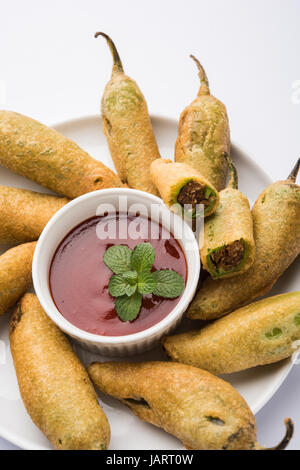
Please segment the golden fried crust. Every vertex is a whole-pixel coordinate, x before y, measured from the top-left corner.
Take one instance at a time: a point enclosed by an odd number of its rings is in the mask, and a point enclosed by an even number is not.
[[[290,356],[295,352],[295,341],[300,340],[300,292],[294,292],[265,299],[242,308],[218,320],[199,331],[194,331],[164,338],[162,342],[167,353],[173,360],[198,367],[215,374],[223,374],[232,373],[258,366],[277,362]]]
[[[59,133],[30,118],[14,112],[6,111],[0,111],[0,164],[16,173],[31,179],[57,193],[72,199],[88,192],[100,189],[123,186],[117,175],[100,162],[95,160],[91,157],[76,144]]]
[[[228,118],[225,106],[212,95],[200,95],[182,113],[180,118],[177,141],[175,147],[175,161],[188,164],[198,171],[205,177],[220,191],[225,188],[228,167],[223,154],[230,154],[230,135]]]
[[[189,307],[187,314],[189,318],[209,320],[218,318],[238,308],[267,293],[277,280],[295,259],[300,251],[300,187],[289,181],[280,181],[272,184],[260,195],[252,210],[254,229],[254,237],[256,248],[256,255],[254,263],[248,271],[240,276],[221,280],[206,279]]]
[[[150,178],[150,166],[152,161],[160,157],[159,151],[153,131],[145,99],[141,91],[135,81],[128,77],[122,72],[115,72],[105,89],[102,100],[103,131],[107,139],[111,155],[121,180],[132,188],[148,192],[158,196],[158,193]]]
[[[102,391],[120,400],[126,405],[141,419],[162,428],[182,441],[184,445],[193,449],[205,450],[226,449],[253,449],[256,445],[256,425],[253,415],[245,402],[235,389],[229,384],[200,369],[180,364],[164,362],[153,362],[137,364],[119,363],[95,363],[89,366],[88,371],[95,385]]]
[[[66,198],[53,196],[22,189],[0,186],[0,243],[23,243],[37,240],[46,224],[59,209],[70,201]]]
[[[11,320],[10,337],[11,349],[21,394],[25,406],[32,420],[47,437],[56,449],[65,450],[101,450],[108,448],[110,437],[110,428],[105,415],[98,403],[97,396],[86,371],[74,352],[65,336],[47,316],[42,309],[35,295],[27,293],[22,299]]]
[[[151,164],[150,171],[151,178],[166,205],[172,208],[173,205],[177,203],[177,196],[183,186],[190,181],[194,181],[205,187],[211,188],[214,192],[216,196],[216,201],[212,208],[206,215],[210,215],[217,209],[219,202],[219,195],[217,191],[211,183],[197,171],[188,165],[183,163],[175,163],[170,160],[166,160],[161,158],[156,160]]]
[[[247,271],[253,265],[255,257],[255,245],[253,231],[253,222],[248,199],[237,189],[227,188],[220,192],[220,204],[216,212],[205,221],[204,232],[204,242],[203,246],[200,250],[201,261],[205,270],[209,272],[213,276],[213,272],[208,262],[208,256],[211,251],[224,246],[229,245],[236,241],[243,240],[247,246],[246,251],[246,258],[244,263],[240,269],[223,275],[223,277],[233,277]]]
[[[6,313],[19,299],[30,287],[32,283],[32,261],[35,248],[37,242],[32,242],[12,248],[0,256],[0,316]]]

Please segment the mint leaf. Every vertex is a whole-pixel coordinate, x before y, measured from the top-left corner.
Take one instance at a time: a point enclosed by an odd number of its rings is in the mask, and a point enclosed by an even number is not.
[[[137,288],[137,284],[133,285],[127,284],[126,291],[125,289],[125,294],[129,297],[133,295],[136,292]]]
[[[138,273],[135,271],[128,271],[122,275],[123,279],[126,281],[127,285],[125,292],[126,295],[129,296],[133,295],[134,293],[137,289],[137,283]]]
[[[183,278],[176,272],[172,270],[160,270],[152,273],[157,283],[155,288],[152,293],[161,297],[170,298],[174,298],[179,296],[183,292],[185,285]]]
[[[143,271],[150,271],[154,262],[155,256],[155,250],[150,243],[141,243],[136,245],[132,253],[131,262],[131,268],[139,273]]]
[[[124,281],[125,279],[129,284],[134,285],[137,283],[138,273],[135,271],[128,271],[123,274]]]
[[[138,276],[138,285],[137,283],[138,291],[142,294],[151,294],[155,288],[157,283],[155,278],[152,273],[151,273],[147,271],[143,271],[145,272],[141,272]]]
[[[126,281],[124,279],[122,275],[113,275],[110,279],[108,287],[109,294],[115,297],[121,296],[125,294],[126,293],[126,289],[128,285]]]
[[[119,317],[123,321],[133,321],[139,314],[141,306],[142,300],[142,296],[139,292],[135,292],[130,298],[126,295],[119,297],[115,298],[115,305],[116,311]]]
[[[122,245],[115,245],[107,249],[104,255],[103,260],[106,265],[116,274],[121,274],[125,272],[130,270],[131,259],[132,253],[130,249],[126,246]]]
[[[129,296],[133,295],[137,288],[137,280],[138,274],[134,271],[125,272],[127,273],[112,276],[109,282],[108,288],[109,292],[112,296],[117,297],[125,295]]]

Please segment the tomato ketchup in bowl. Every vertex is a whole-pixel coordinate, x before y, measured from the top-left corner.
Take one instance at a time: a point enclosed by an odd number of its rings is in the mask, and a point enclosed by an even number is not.
[[[56,323],[59,328],[82,344],[85,348],[108,355],[130,355],[142,352],[156,346],[162,336],[171,332],[179,323],[195,293],[200,273],[200,261],[197,241],[192,230],[181,217],[172,213],[158,197],[140,191],[124,188],[115,188],[88,193],[70,202],[56,213],[46,226],[37,244],[33,262],[33,281],[38,298],[47,315]],[[179,295],[173,298],[162,297],[155,292],[143,295],[138,315],[132,320],[126,321],[117,314],[115,300],[109,290],[109,284],[114,272],[104,263],[104,255],[110,247],[124,246],[133,251],[138,244],[150,244],[156,255],[150,269],[150,275],[165,269],[174,272],[182,279],[183,288]],[[119,199],[126,200],[128,210],[124,211]],[[146,215],[139,209],[142,207],[146,208]]]
[[[94,217],[83,222],[72,230],[61,243],[54,255],[50,270],[50,288],[53,299],[58,310],[68,321],[83,330],[97,335],[114,336],[128,335],[142,331],[153,326],[167,316],[179,302],[181,295],[173,299],[162,298],[153,294],[144,295],[140,312],[137,318],[132,321],[122,321],[118,316],[115,308],[114,301],[108,290],[108,284],[113,272],[103,262],[104,253],[110,246],[119,245],[124,245],[132,249],[141,242],[149,242],[155,248],[155,259],[152,270],[170,269],[180,274],[185,282],[187,277],[187,267],[184,253],[179,243],[169,231],[157,222],[145,217],[117,213],[107,217]],[[102,222],[116,228],[113,239],[97,236],[97,228]],[[135,239],[130,237],[130,226],[134,227]],[[150,238],[153,233],[158,236],[154,238]],[[126,233],[126,238],[121,236]]]

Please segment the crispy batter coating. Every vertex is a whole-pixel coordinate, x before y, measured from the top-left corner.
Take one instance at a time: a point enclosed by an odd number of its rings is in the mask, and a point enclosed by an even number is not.
[[[0,256],[0,316],[6,313],[30,287],[32,283],[32,261],[35,248],[36,242],[26,243],[10,249]]]
[[[255,245],[253,233],[253,222],[249,202],[247,198],[240,192],[231,188],[227,188],[220,192],[220,204],[216,212],[205,221],[204,230],[204,242],[203,246],[200,250],[201,259],[204,269],[215,279],[239,275],[246,271],[253,265],[255,257]],[[237,241],[241,241],[244,249],[244,255],[240,263],[232,269],[229,265],[228,271],[224,268],[216,266],[212,260],[212,255],[219,249],[230,246]]]
[[[153,131],[145,98],[135,81],[125,75],[122,64],[113,41],[105,33],[96,33],[96,38],[100,35],[105,37],[112,52],[114,62],[111,79],[106,86],[103,94],[101,107],[103,123],[103,130],[108,142],[110,152],[119,176],[123,182],[127,184],[132,188],[158,195],[157,191],[150,178],[150,166],[152,161],[160,157],[159,151]]]
[[[208,271],[213,279],[218,279],[228,277],[233,277],[247,271],[253,265],[255,257],[255,247],[252,216],[248,199],[238,189],[238,178],[236,170],[229,156],[228,158],[231,177],[227,188],[220,192],[220,203],[216,212],[205,221],[204,228],[204,242],[200,250],[201,261],[205,270]]]
[[[37,240],[46,224],[59,209],[70,201],[66,198],[53,196],[22,189],[4,186],[0,186],[0,243],[6,244],[11,243],[23,243]]]
[[[300,187],[291,179],[271,184],[259,197],[252,210],[256,251],[255,261],[250,269],[242,275],[227,279],[213,280],[209,278],[204,281],[189,308],[187,314],[189,318],[196,319],[210,320],[218,318],[236,309],[269,292],[277,280],[296,258],[300,251]]]
[[[65,336],[48,317],[44,312],[35,295],[27,293],[21,300],[11,319],[10,332],[10,344],[20,390],[22,398],[28,413],[33,421],[47,437],[55,448],[61,450],[104,450],[108,448],[110,437],[110,429],[106,416],[98,403],[97,396],[85,369],[73,351],[69,342]]]
[[[89,366],[88,371],[94,383],[101,391],[118,399],[127,406],[142,420],[162,428],[182,441],[187,448],[198,450],[220,450],[257,449],[261,448],[256,441],[256,425],[254,417],[246,403],[236,390],[228,383],[202,370],[187,365],[165,362],[153,362],[134,364],[112,362],[114,363],[95,363]]]
[[[230,135],[228,117],[224,104],[210,94],[208,81],[204,71],[198,60],[191,56],[197,63],[201,85],[197,98],[181,113],[175,150],[175,161],[188,164],[198,171],[212,183],[216,189],[220,191],[225,187],[227,172],[227,164],[224,155],[230,155]]]
[[[100,162],[95,160],[91,157],[76,144],[56,131],[30,118],[14,112],[6,111],[0,111],[0,164],[16,173],[26,177],[48,188],[57,193],[72,199],[89,192],[100,189],[123,186],[117,175]]]
[[[151,178],[158,190],[165,204],[175,211],[178,204],[179,204],[178,197],[182,189],[190,182],[197,182],[204,190],[204,194],[206,194],[205,210],[204,214],[207,216],[213,213],[217,209],[219,202],[219,195],[217,191],[211,183],[197,171],[188,165],[183,163],[175,163],[170,160],[166,160],[161,158],[154,161],[151,165],[150,170]],[[192,205],[193,201],[188,202]]]
[[[187,333],[166,337],[162,341],[163,346],[169,356],[175,361],[195,366],[215,374],[225,374],[232,373],[258,366],[277,362],[290,356],[294,353],[297,347],[296,341],[300,340],[300,291],[267,298],[244,307],[220,319],[198,331],[192,331]]]

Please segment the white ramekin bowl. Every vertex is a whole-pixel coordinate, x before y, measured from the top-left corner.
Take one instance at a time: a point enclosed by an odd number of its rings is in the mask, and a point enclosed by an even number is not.
[[[150,349],[156,346],[162,336],[169,333],[176,328],[193,297],[195,293],[200,273],[200,261],[197,241],[190,227],[177,215],[171,214],[169,210],[159,198],[144,192],[135,190],[114,188],[92,192],[84,195],[72,201],[58,211],[45,227],[38,241],[33,260],[33,283],[38,298],[44,310],[56,325],[67,334],[79,342],[85,348],[105,355],[114,356],[134,355]],[[108,205],[119,206],[120,197],[129,207],[135,204],[134,209],[141,212],[137,204],[142,204],[149,213],[155,204],[156,208],[150,219],[159,222],[169,230],[178,240],[186,257],[188,275],[185,289],[179,302],[165,318],[153,326],[143,331],[125,336],[105,336],[97,335],[81,330],[65,319],[56,307],[51,295],[49,283],[49,272],[52,260],[58,245],[71,230],[84,221],[99,214],[99,205]]]

